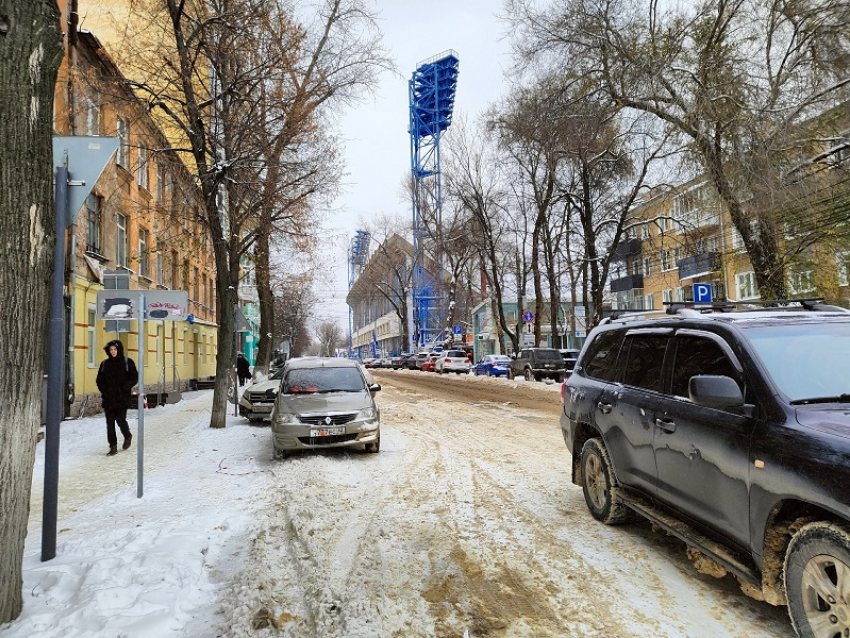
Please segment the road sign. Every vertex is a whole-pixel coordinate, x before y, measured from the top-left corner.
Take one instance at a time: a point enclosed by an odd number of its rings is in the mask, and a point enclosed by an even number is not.
[[[575,333],[575,337],[578,338],[582,338],[586,336],[584,332],[582,331],[576,331]]]
[[[522,314],[523,319],[526,323],[530,323],[534,321],[535,316],[533,312],[529,310],[527,310]]]
[[[461,325],[454,325],[453,328],[453,334],[457,335],[461,335],[463,330]]]
[[[573,310],[576,317],[585,317],[586,315],[586,310],[584,306],[574,306]]]
[[[695,303],[712,303],[712,288],[710,283],[693,283],[693,298]]]
[[[54,166],[67,165],[70,175],[68,194],[68,222],[73,221],[107,164],[118,148],[120,140],[116,137],[88,136],[53,136],[53,156]]]
[[[116,290],[99,290],[97,294],[97,301],[98,317],[105,320],[124,319],[135,319],[138,315],[138,305],[140,297],[144,295],[146,318],[157,320],[186,320],[188,315],[188,291]]]

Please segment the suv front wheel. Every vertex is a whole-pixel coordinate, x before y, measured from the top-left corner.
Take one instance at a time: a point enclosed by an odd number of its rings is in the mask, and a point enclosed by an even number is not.
[[[784,569],[784,578],[789,611],[793,626],[801,638],[815,638],[850,635],[850,600],[846,594],[850,589],[850,530],[846,526],[824,522],[814,522],[803,527],[792,539],[787,550]]]
[[[588,509],[594,518],[603,523],[611,525],[628,521],[631,517],[631,510],[617,499],[614,491],[617,485],[607,450],[601,438],[592,438],[585,442],[581,452],[581,472],[583,492]]]

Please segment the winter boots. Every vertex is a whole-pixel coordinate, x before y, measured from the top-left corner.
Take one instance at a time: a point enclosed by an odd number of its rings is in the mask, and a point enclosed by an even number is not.
[[[110,446],[110,449],[106,456],[113,456],[117,454],[117,445],[112,445],[114,446]]]
[[[124,439],[122,447],[123,450],[127,450],[131,445],[132,438],[132,434],[127,434],[124,438]]]

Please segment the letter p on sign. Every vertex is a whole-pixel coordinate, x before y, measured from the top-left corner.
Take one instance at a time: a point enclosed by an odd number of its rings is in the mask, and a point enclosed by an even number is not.
[[[693,298],[695,303],[712,303],[712,289],[711,284],[705,283],[695,283],[693,286]]]

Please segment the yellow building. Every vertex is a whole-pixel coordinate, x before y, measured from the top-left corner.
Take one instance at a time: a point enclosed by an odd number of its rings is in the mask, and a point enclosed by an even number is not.
[[[56,83],[54,125],[56,135],[98,135],[119,137],[119,149],[94,186],[70,228],[66,276],[66,310],[69,321],[66,374],[77,396],[70,413],[76,415],[83,404],[89,409],[100,404],[95,379],[106,341],[120,337],[129,356],[138,361],[144,356],[146,388],[149,394],[160,389],[189,388],[193,381],[214,376],[217,338],[214,260],[208,234],[202,222],[200,194],[190,174],[154,120],[134,96],[129,85],[95,35],[66,27],[66,54]],[[138,322],[107,322],[97,319],[96,294],[107,286],[143,290],[187,290],[195,323],[146,320],[145,353],[138,353]]]
[[[609,285],[617,309],[664,309],[664,302],[693,301],[693,283],[711,284],[713,300],[734,302],[760,299],[755,274],[740,235],[734,227],[728,213],[720,204],[711,184],[702,177],[675,188],[655,189],[633,210],[626,237],[616,247]],[[786,223],[779,243],[785,265],[789,298],[824,297],[828,302],[846,306],[850,297],[848,270],[850,263],[850,235],[822,232],[801,237],[799,230]]]

